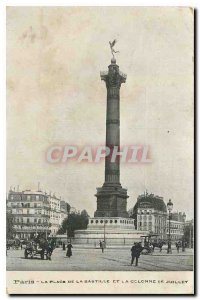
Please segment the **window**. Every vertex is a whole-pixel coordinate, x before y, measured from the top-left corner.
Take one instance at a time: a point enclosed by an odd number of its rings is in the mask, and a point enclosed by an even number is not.
[[[114,222],[112,221],[114,220],[110,220],[110,223]]]
[[[27,195],[27,200],[31,201],[29,200],[31,200],[31,196],[29,195]]]
[[[115,223],[117,223],[117,220],[115,220]]]
[[[101,225],[103,222],[103,220],[100,220]]]
[[[94,221],[97,223],[98,223],[98,220]]]
[[[27,218],[27,222],[28,224],[30,220],[28,219],[30,218]]]
[[[38,202],[39,198],[39,195],[36,195],[36,199]]]

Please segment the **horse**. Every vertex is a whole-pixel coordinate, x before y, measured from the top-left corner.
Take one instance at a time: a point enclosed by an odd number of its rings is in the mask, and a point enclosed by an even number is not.
[[[162,249],[162,248],[165,243],[166,245],[166,242],[164,241],[160,241],[156,242],[152,242],[153,250],[154,252],[155,248],[159,248],[161,253]]]

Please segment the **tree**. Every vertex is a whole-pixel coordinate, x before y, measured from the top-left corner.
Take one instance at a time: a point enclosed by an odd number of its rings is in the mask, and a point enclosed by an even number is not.
[[[86,229],[88,224],[88,220],[89,216],[86,210],[84,210],[80,213],[72,213],[67,216],[69,217],[63,220],[61,228],[59,229],[57,233],[59,234],[63,234],[67,232],[67,236],[70,237],[74,237],[74,232],[75,230]]]
[[[15,234],[14,223],[14,219],[12,214],[8,212],[6,214],[6,237],[7,239],[11,239],[13,238]]]

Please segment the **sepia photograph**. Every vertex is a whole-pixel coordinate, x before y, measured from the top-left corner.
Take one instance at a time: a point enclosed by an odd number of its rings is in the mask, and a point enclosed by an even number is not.
[[[99,293],[108,293],[101,290],[102,286],[112,286],[109,293],[118,294],[157,294],[194,294],[194,113],[194,9],[190,7],[95,7],[39,6],[32,7],[8,6],[6,10],[6,61],[7,167],[6,207],[6,252],[7,290],[8,294],[29,293],[36,288],[39,293],[90,293],[89,285]]]

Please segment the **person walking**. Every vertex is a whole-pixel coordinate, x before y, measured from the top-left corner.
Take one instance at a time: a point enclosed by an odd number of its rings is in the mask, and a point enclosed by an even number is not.
[[[66,257],[67,256],[69,259],[72,255],[72,249],[73,247],[70,242],[68,242],[67,249]]]
[[[105,243],[104,241],[100,241],[99,244],[100,248],[102,251],[102,253],[104,253]]]
[[[176,242],[177,253],[179,253],[180,245],[180,243],[178,242]]]
[[[67,250],[66,249],[65,243],[64,241],[62,247],[63,245],[63,251]]]
[[[163,243],[161,241],[158,246],[159,246],[160,252],[162,252]]]
[[[102,249],[102,242],[100,241],[99,240],[99,244],[101,251]],[[102,252],[103,252],[104,251],[102,251]]]
[[[134,243],[133,247],[131,249],[131,254],[132,258],[131,260],[131,264],[132,266],[135,259],[136,259],[135,267],[136,266],[138,266],[138,262],[140,255],[140,254],[143,249],[143,246],[142,248],[141,243]]]

